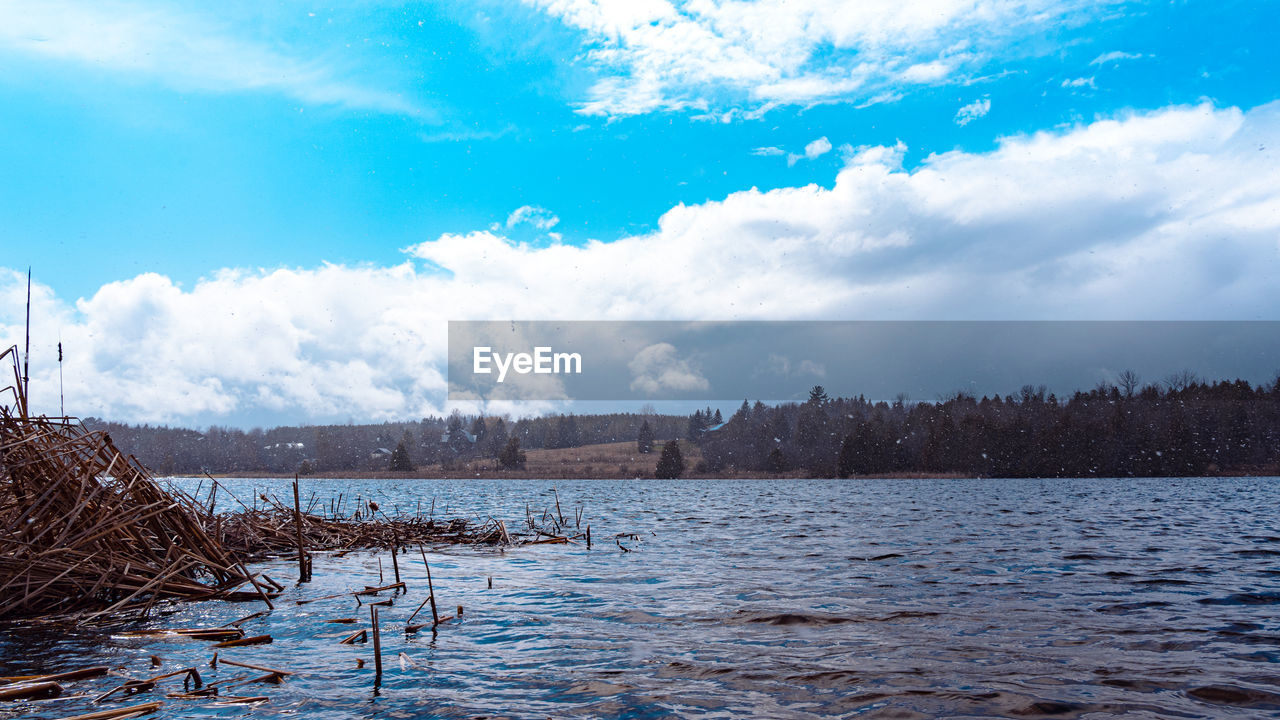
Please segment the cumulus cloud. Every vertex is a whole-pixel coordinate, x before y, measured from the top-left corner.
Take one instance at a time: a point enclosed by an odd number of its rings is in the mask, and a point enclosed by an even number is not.
[[[827,137],[823,136],[807,144],[804,149],[803,155],[795,154],[789,154],[787,160],[789,166],[794,166],[799,160],[804,159],[812,160],[817,158],[830,151],[833,147]]]
[[[957,112],[954,119],[957,124],[963,126],[975,120],[985,116],[990,111],[991,103],[989,99],[984,98],[975,101],[961,107]]]
[[[1280,319],[1280,139],[1280,102],[1246,111],[1202,105],[1123,115],[1063,129],[1005,138],[992,151],[938,153],[912,168],[901,165],[905,146],[854,148],[832,184],[735,192],[720,200],[674,207],[660,218],[655,231],[614,241],[544,246],[513,241],[494,232],[449,234],[410,247],[408,261],[391,267],[327,265],[319,268],[219,272],[186,288],[151,273],[103,286],[94,296],[70,304],[37,284],[32,370],[35,407],[56,412],[56,339],[60,330],[66,349],[69,411],[137,421],[203,423],[274,412],[284,420],[415,417],[444,409],[446,321],[465,319],[1125,319]],[[0,341],[20,343],[25,273],[0,272]]]
[[[48,0],[37,3],[0,3],[0,48],[38,57],[154,79],[180,90],[224,92],[258,91],[279,93],[306,103],[342,106],[418,116],[429,114],[397,94],[342,79],[339,70],[321,58],[299,57],[271,46],[244,40],[218,26],[213,19],[198,14],[128,2],[85,2],[77,0]]]
[[[862,100],[892,96],[888,87],[943,82],[960,77],[1002,56],[1024,36],[1086,21],[1103,0],[935,0],[925,3],[902,3],[895,0],[868,0],[852,3],[836,0],[760,0],[756,2],[703,2],[689,0],[523,0],[583,34],[583,59],[599,76],[578,110],[586,114],[616,116],[686,108],[745,107],[756,113],[777,105]]]
[[[544,231],[550,230],[559,223],[559,218],[544,208],[526,205],[518,208],[509,215],[506,222],[506,227],[510,229],[522,224],[527,224]]]
[[[669,343],[657,343],[643,348],[627,365],[633,376],[630,386],[632,391],[654,396],[666,393],[676,393],[709,390],[710,382],[704,378],[690,360],[679,356],[677,348]]]

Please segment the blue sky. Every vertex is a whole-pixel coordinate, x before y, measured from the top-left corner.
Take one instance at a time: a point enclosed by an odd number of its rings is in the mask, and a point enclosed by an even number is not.
[[[199,367],[174,356],[146,380],[166,395],[93,399],[93,411],[134,419],[197,423],[357,416],[408,417],[444,409],[440,342],[447,319],[522,317],[717,319],[1276,318],[1277,216],[1274,152],[1280,6],[1263,2],[959,2],[897,3],[530,0],[521,3],[314,3],[0,2],[0,269],[35,270],[46,351],[58,330],[89,355],[72,374],[85,388],[136,370],[100,347],[107,326],[143,353],[174,335],[175,312],[211,331],[209,353],[271,333],[293,339],[279,354]],[[326,308],[330,322],[260,312],[271,304],[254,291]],[[17,337],[17,274],[0,279],[5,343]],[[321,386],[356,371],[373,377],[331,398],[283,378],[308,377]],[[762,289],[791,286],[817,268],[821,296]],[[338,360],[344,341],[364,351],[371,371]],[[134,330],[109,323],[106,314],[136,319]],[[665,285],[676,278],[692,288],[686,298]],[[388,370],[393,363],[421,363],[423,372]],[[1041,221],[1011,209],[1046,208]],[[962,182],[978,201],[950,195]],[[394,342],[368,334],[385,323]],[[987,207],[994,192],[1010,206]],[[1195,178],[1223,178],[1220,190]]]

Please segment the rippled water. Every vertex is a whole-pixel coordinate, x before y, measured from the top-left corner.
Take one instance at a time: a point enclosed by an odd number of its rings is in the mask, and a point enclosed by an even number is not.
[[[217,709],[192,701],[168,700],[161,717],[630,717],[1174,717],[1280,717],[1280,480],[1264,479],[1162,480],[555,481],[566,516],[581,504],[596,547],[546,545],[508,550],[439,547],[428,552],[442,612],[464,604],[463,621],[410,637],[396,630],[426,596],[426,577],[417,554],[399,556],[408,592],[382,611],[384,676],[375,688],[371,645],[338,645],[350,626],[325,624],[332,617],[369,617],[350,597],[295,606],[293,599],[326,595],[378,581],[378,558],[371,553],[316,558],[314,583],[288,587],[275,613],[244,625],[249,634],[271,633],[274,644],[225,651],[224,656],[298,672],[281,686],[247,686],[240,691],[271,697],[262,706]],[[195,640],[139,640],[88,630],[59,636],[7,629],[0,636],[0,675],[108,663],[144,677],[154,653],[168,670],[196,664],[207,681],[249,672],[226,666],[209,669],[210,646]],[[437,516],[495,516],[522,525],[527,501],[537,513],[553,504],[550,481],[315,481],[304,481],[305,494],[358,493],[410,514],[435,499]],[[259,605],[210,602],[180,606],[152,627],[220,625],[259,609]],[[85,700],[0,706],[3,713],[56,717],[94,709]],[[234,481],[235,493],[247,499],[263,486],[284,497],[288,481]],[[291,562],[263,565],[277,581],[297,578]],[[100,692],[114,683],[105,679],[70,686]],[[637,533],[624,552],[611,539],[615,533]]]

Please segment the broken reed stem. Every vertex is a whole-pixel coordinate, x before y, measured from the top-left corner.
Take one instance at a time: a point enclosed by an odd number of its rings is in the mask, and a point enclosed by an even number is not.
[[[261,599],[267,606],[269,610],[274,610],[274,606],[266,593],[258,584],[253,575],[249,573],[243,562],[238,561],[237,565],[241,571],[249,581]]]
[[[413,620],[416,616],[426,605],[431,599],[430,596],[428,598],[423,600],[420,604],[410,616],[406,622],[407,626],[411,624]]]
[[[375,605],[370,607],[371,614],[373,645],[375,664],[375,676],[381,679],[382,671],[382,660],[380,639],[379,616],[378,609]]]
[[[397,553],[398,555],[398,540],[393,532],[393,542],[391,550],[393,567],[396,584],[402,584],[398,564]]]
[[[435,602],[434,592],[431,574],[428,562],[423,548],[420,544],[420,552],[426,569],[429,587],[429,597],[433,619],[433,628],[439,625],[439,618],[436,601]]]
[[[296,474],[292,485],[294,501],[294,516],[299,569],[299,582],[307,582],[311,579],[308,567],[303,536],[298,476]]]

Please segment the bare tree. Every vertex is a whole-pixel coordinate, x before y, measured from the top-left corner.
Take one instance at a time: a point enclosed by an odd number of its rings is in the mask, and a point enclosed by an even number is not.
[[[1126,397],[1132,397],[1134,393],[1141,383],[1140,377],[1134,370],[1128,369],[1121,372],[1117,378],[1117,382]]]
[[[1168,375],[1163,382],[1169,391],[1181,391],[1185,390],[1199,382],[1198,376],[1188,368]]]

